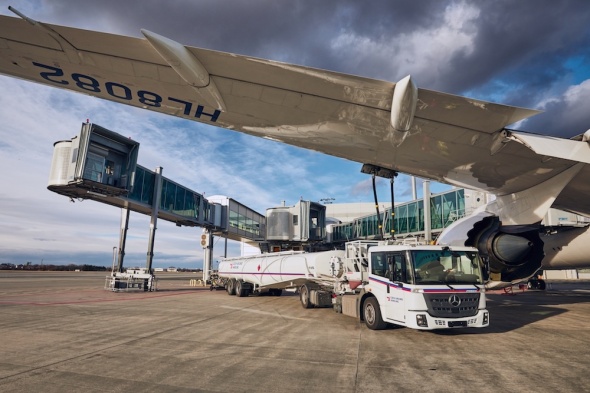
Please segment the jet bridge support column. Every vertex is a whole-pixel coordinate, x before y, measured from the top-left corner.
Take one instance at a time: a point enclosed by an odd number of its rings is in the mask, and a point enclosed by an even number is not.
[[[130,213],[130,209],[126,206],[121,209],[121,214],[120,237],[119,242],[118,255],[117,272],[123,272],[123,265],[125,252],[126,238]]]
[[[153,257],[154,253],[153,253],[155,237],[155,233],[157,228],[157,220],[160,202],[161,198],[162,180],[162,174],[163,168],[158,166],[155,170],[155,179],[153,199],[152,207],[152,211],[150,223],[150,229],[148,245],[148,250],[146,264],[146,270],[149,274],[153,273],[152,267]]]
[[[213,236],[209,228],[204,228],[203,233],[201,237],[201,244],[203,248],[203,281],[205,285],[210,282],[210,280],[212,269],[213,242]]]

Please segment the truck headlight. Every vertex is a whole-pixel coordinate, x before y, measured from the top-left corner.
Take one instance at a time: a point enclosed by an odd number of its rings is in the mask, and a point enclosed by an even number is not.
[[[427,320],[426,315],[422,314],[417,314],[416,317],[417,325],[421,327],[428,327],[428,323]]]
[[[489,314],[488,312],[484,312],[483,317],[483,325],[487,325],[489,322]]]

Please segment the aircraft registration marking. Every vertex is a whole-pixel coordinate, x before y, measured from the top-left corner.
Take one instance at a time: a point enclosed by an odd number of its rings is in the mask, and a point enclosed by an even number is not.
[[[32,62],[33,65],[44,70],[39,73],[40,77],[51,83],[64,86],[73,84],[78,88],[89,93],[105,93],[114,98],[121,100],[131,101],[137,99],[144,107],[161,108],[165,98],[156,93],[145,90],[139,90],[135,91],[125,85],[120,83],[107,81],[102,84],[95,78],[91,76],[75,72],[68,75],[60,68],[36,62]],[[183,105],[183,114],[186,116],[191,116],[201,119],[202,115],[210,118],[209,122],[216,122],[221,114],[221,111],[216,109],[213,113],[206,113],[204,105],[197,105],[193,113],[193,103],[188,101],[172,97],[165,97],[168,101]]]

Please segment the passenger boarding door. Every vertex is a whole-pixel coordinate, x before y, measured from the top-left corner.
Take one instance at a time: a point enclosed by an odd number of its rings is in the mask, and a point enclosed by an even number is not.
[[[387,276],[389,283],[389,290],[386,296],[387,303],[384,319],[386,321],[391,321],[391,320],[405,324],[405,307],[406,295],[409,290],[407,276],[407,270],[405,254],[406,253],[398,252],[387,254],[387,261],[388,269]]]

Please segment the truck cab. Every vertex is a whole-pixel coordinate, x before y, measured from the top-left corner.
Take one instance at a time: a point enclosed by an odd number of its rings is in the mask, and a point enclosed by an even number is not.
[[[363,285],[359,293],[359,315],[370,329],[384,329],[388,323],[424,330],[447,328],[484,327],[489,325],[489,315],[486,309],[485,293],[481,260],[476,249],[467,247],[425,246],[385,245],[370,247],[367,254],[368,266],[362,277]]]

